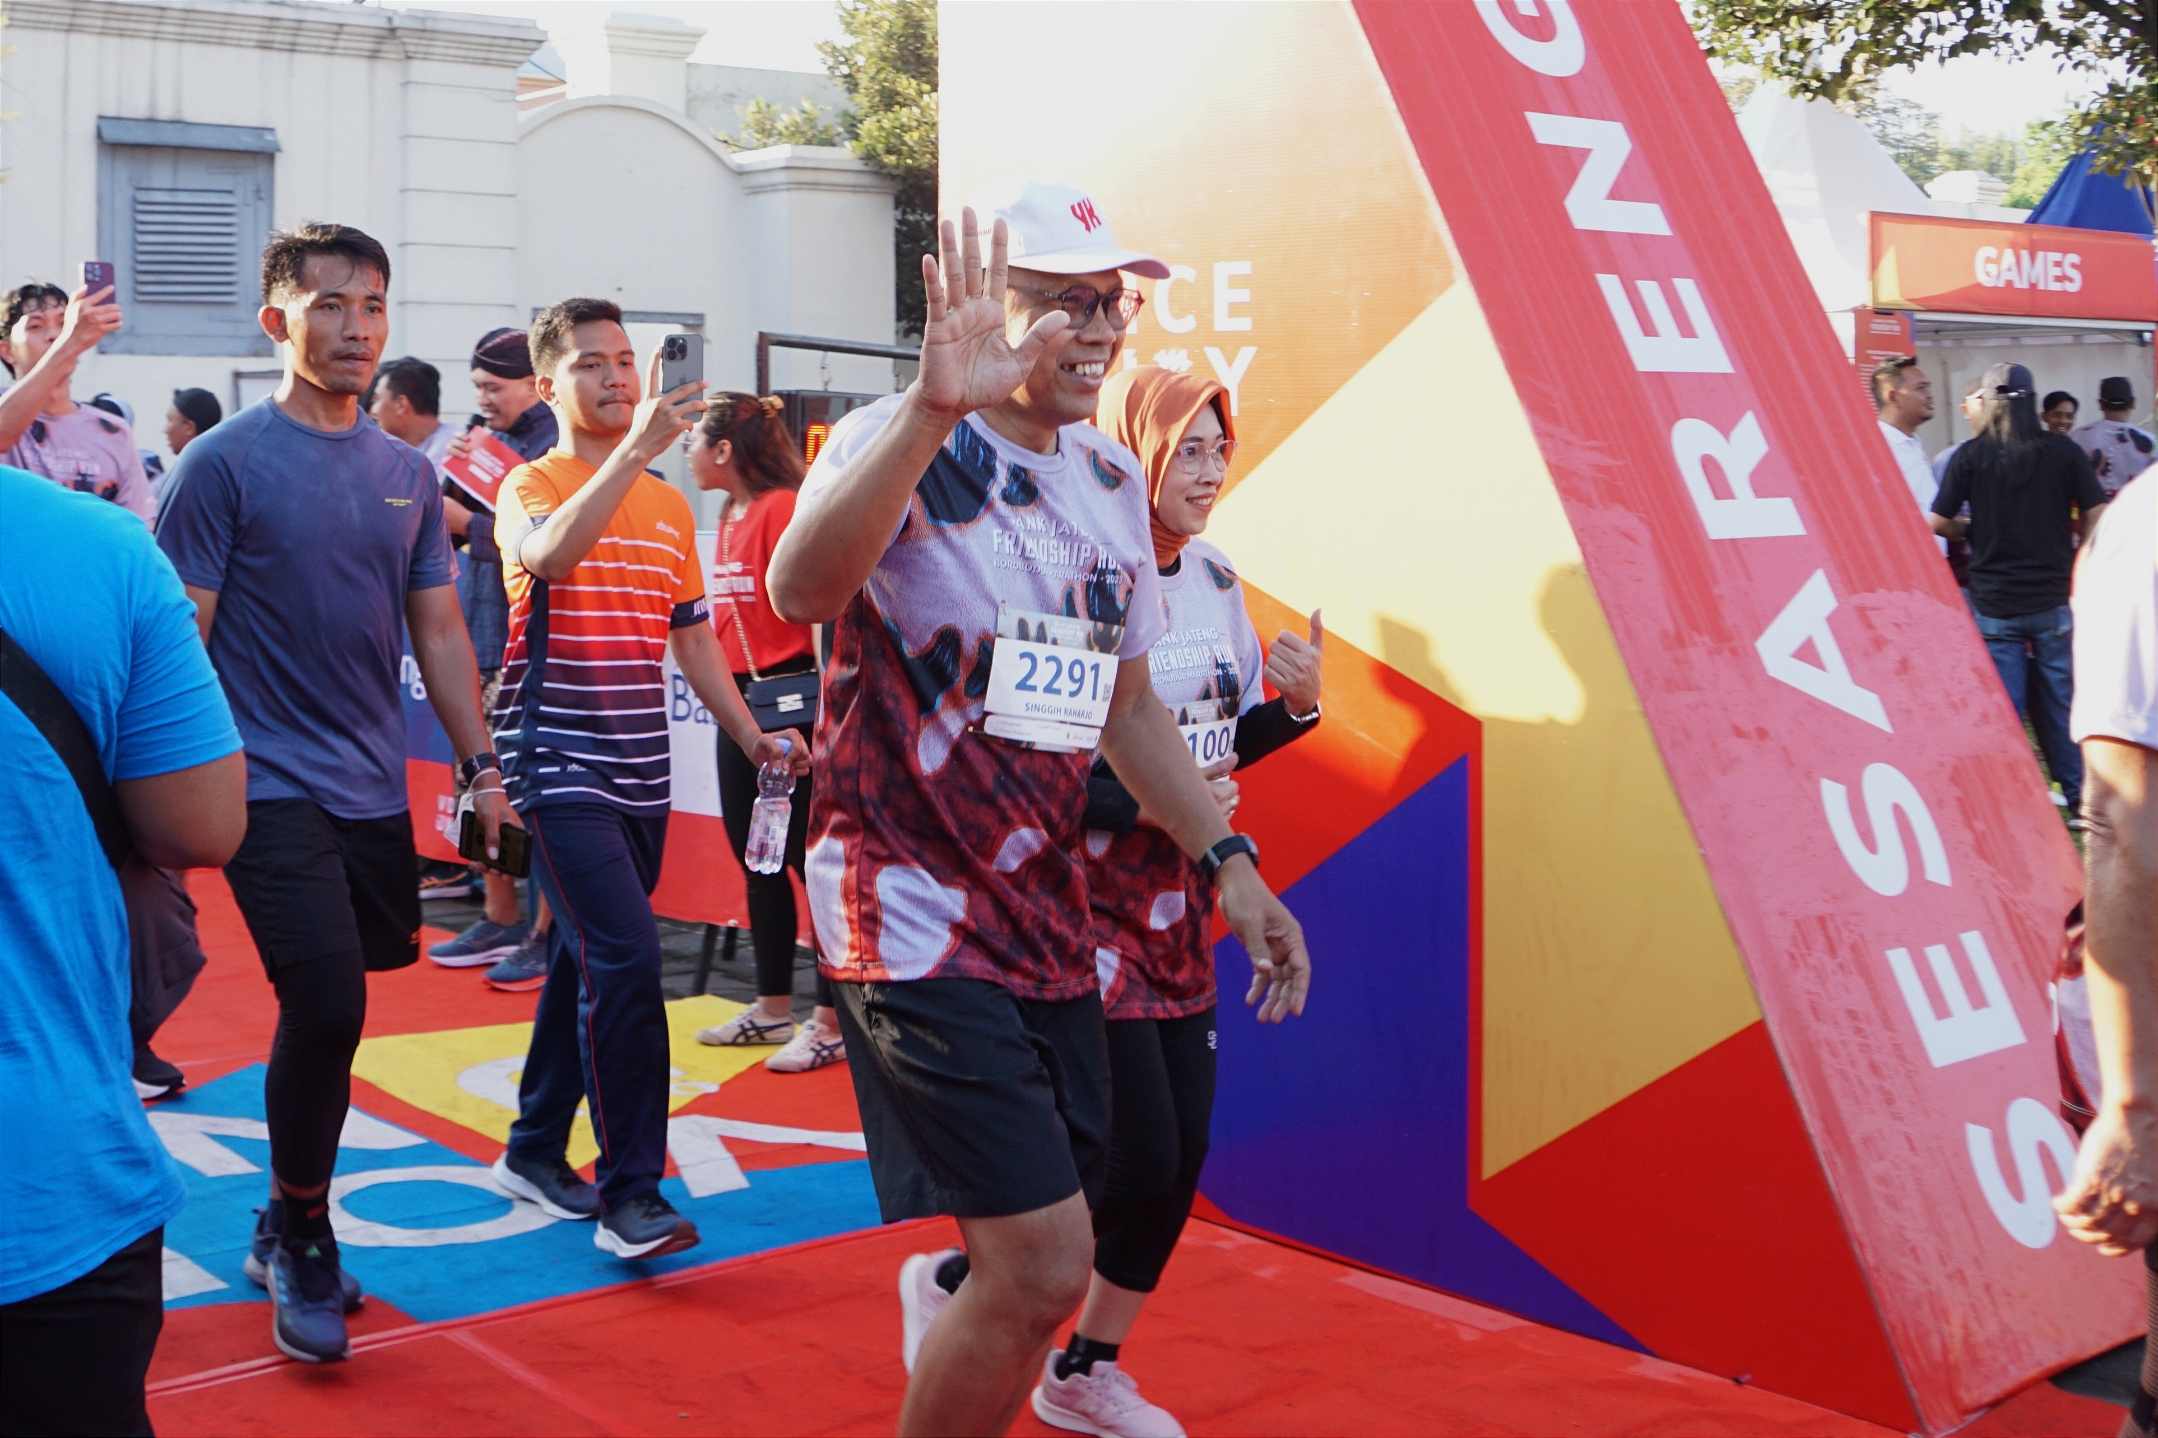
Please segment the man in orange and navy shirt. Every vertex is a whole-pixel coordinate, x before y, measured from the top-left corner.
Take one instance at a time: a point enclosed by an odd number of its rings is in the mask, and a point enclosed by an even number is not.
[[[503,1187],[563,1219],[598,1218],[595,1246],[625,1258],[657,1257],[695,1245],[698,1232],[658,1191],[664,1165],[670,1055],[660,982],[660,946],[649,897],[659,875],[670,803],[670,759],[662,664],[670,646],[682,675],[720,725],[761,764],[788,757],[781,740],[761,735],[738,692],[711,629],[688,500],[645,470],[704,410],[700,382],[645,400],[618,306],[601,299],[568,299],[542,312],[529,331],[538,395],[555,410],[564,442],[506,477],[498,498],[497,531],[511,613],[495,727],[508,795],[533,834],[533,873],[554,914],[549,959],[508,1147],[493,1169]],[[599,1152],[594,1190],[565,1161],[570,1125],[580,1098],[587,1100]]]

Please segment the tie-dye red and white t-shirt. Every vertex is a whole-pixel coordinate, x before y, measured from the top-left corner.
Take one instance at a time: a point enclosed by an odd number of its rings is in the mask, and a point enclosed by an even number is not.
[[[1105,1009],[1110,1020],[1175,1018],[1201,1012],[1216,1001],[1211,936],[1212,886],[1173,840],[1158,827],[1141,824],[1127,834],[1088,831],[1085,842],[1095,961]],[[1204,734],[1207,720],[1243,715],[1263,702],[1263,649],[1246,611],[1241,582],[1224,554],[1201,539],[1192,539],[1181,553],[1177,571],[1159,579],[1166,628],[1148,654],[1153,688],[1188,734]]]
[[[1164,626],[1150,539],[1145,481],[1135,456],[1089,424],[1064,427],[1054,456],[1012,445],[971,415],[955,429],[916,487],[901,525],[867,583],[836,620],[816,746],[806,879],[827,974],[848,982],[960,977],[995,981],[1023,998],[1063,1001],[1095,987],[1081,832],[1090,754],[1023,747],[982,732],[1000,608],[1123,626],[1114,653],[1123,660],[1147,653]],[[804,504],[839,478],[896,411],[898,395],[848,415],[836,428],[802,487]]]

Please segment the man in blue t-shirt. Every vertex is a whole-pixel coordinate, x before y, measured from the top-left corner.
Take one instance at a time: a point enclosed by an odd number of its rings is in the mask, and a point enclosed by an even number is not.
[[[272,1292],[276,1346],[310,1363],[349,1356],[343,1314],[359,1302],[358,1286],[343,1275],[329,1221],[328,1190],[350,1094],[350,1064],[364,1025],[367,973],[415,963],[421,926],[399,693],[402,630],[473,793],[492,855],[501,822],[513,823],[481,717],[477,668],[458,604],[439,486],[430,461],[382,432],[359,408],[386,339],[389,259],[378,241],[349,226],[310,223],[274,237],[263,253],[261,324],[287,355],[279,390],[190,444],[181,457],[158,539],[197,605],[199,626],[246,743],[248,837],[225,871],[279,1000],[280,1015],[264,1085],[272,1171],[270,1202],[257,1229],[246,1271]]]
[[[0,1432],[149,1433],[143,1380],[162,1322],[162,1229],[186,1201],[180,1177],[147,1123],[131,1079],[129,927],[120,888],[76,781],[42,730],[10,698],[0,697],[0,1091],[8,1107],[0,1147]],[[241,744],[177,578],[138,520],[103,501],[16,469],[0,467],[0,629],[44,672],[88,730],[140,857],[163,867],[221,864],[238,847],[245,821]]]

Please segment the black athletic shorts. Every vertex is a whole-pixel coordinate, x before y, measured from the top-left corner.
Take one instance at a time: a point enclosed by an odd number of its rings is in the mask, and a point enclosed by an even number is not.
[[[321,957],[358,951],[369,971],[398,969],[418,961],[421,919],[417,869],[409,811],[378,819],[343,819],[304,799],[249,801],[247,836],[224,872],[267,972]]]
[[[1044,1209],[1083,1191],[1090,1209],[1098,1202],[1106,1169],[1110,1084],[1103,1010],[1097,993],[1059,1002],[1028,1001],[987,980],[933,977],[909,982],[832,983],[883,1219],[888,1223],[935,1215],[965,1218],[1010,1216]]]

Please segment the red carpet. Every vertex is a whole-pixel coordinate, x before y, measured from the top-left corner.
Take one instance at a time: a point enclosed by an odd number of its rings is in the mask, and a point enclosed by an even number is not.
[[[355,1360],[321,1368],[285,1363],[268,1342],[269,1308],[254,1297],[171,1309],[152,1373],[151,1417],[160,1434],[800,1434],[889,1432],[904,1388],[894,1276],[906,1253],[951,1242],[951,1226],[941,1222],[855,1232],[443,1322],[418,1323],[377,1297],[353,1321]],[[1127,1349],[1126,1367],[1195,1434],[1879,1434],[1887,1431],[1811,1406],[1558,1331],[1197,1220]],[[269,991],[221,881],[194,875],[211,967],[159,1043],[199,1086],[265,1057],[272,1018]],[[444,1031],[528,1020],[534,998],[486,992],[474,976],[422,965],[372,981],[369,1035]],[[685,1109],[818,1130],[856,1127],[842,1071],[786,1079],[755,1068]],[[2115,1432],[2121,1410],[2040,1385],[1964,1431],[1991,1437]],[[492,1159],[495,1141],[363,1084],[355,1104],[473,1160]],[[745,1171],[850,1155],[728,1139]],[[1053,1433],[1024,1413],[1014,1432]],[[430,1250],[455,1265],[459,1249]]]

